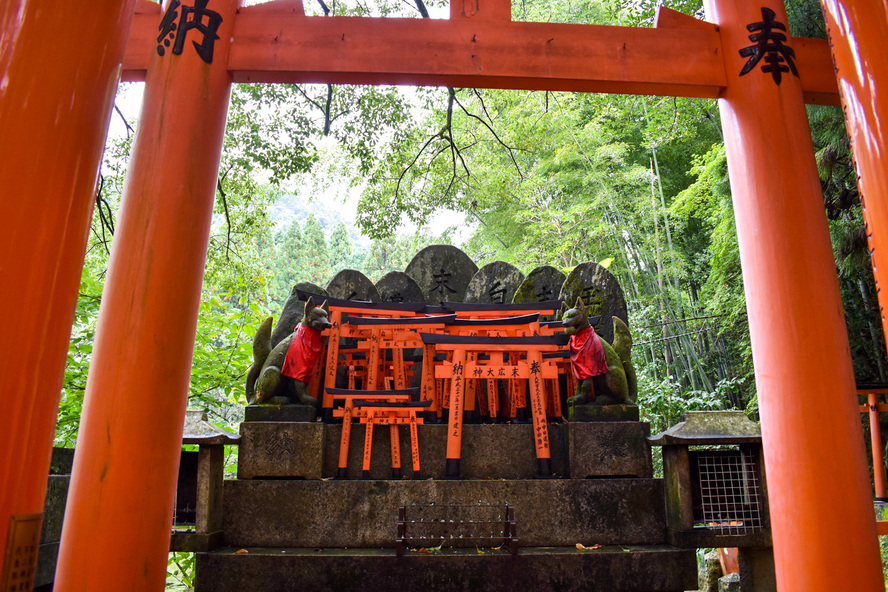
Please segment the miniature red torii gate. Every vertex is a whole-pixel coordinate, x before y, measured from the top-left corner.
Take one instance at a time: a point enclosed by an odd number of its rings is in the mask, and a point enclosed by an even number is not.
[[[0,543],[28,542],[29,517],[42,511],[54,422],[103,141],[118,77],[147,80],[145,98],[107,277],[83,415],[56,582],[57,590],[158,589],[163,585],[194,331],[231,81],[417,84],[719,97],[733,193],[762,420],[779,588],[788,591],[883,588],[859,416],[849,394],[855,388],[848,344],[804,102],[838,103],[836,82],[826,42],[790,38],[800,77],[785,74],[780,85],[757,69],[741,79],[751,23],[762,21],[761,5],[743,0],[705,0],[709,24],[663,10],[656,29],[511,22],[508,0],[452,0],[450,21],[303,16],[299,0],[239,8],[237,0],[212,0],[212,11],[221,16],[211,64],[188,45],[180,56],[155,52],[162,9],[143,0],[97,1],[86,7],[68,0],[9,0],[0,7],[0,209],[4,230],[0,238],[1,308],[7,315],[0,338],[0,390],[6,394],[0,432]],[[888,285],[888,266],[878,266],[888,233],[888,141],[882,122],[888,115],[888,102],[878,95],[888,85],[888,56],[881,46],[888,33],[884,0],[821,0],[834,46],[832,52],[859,173],[877,283]],[[777,22],[787,22],[782,2],[768,2]],[[807,553],[801,559],[790,555],[800,542]]]

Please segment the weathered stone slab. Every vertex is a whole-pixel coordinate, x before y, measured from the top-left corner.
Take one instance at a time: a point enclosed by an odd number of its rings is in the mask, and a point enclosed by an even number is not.
[[[637,405],[593,405],[578,405],[569,407],[569,422],[630,422],[639,420],[639,411]]]
[[[360,271],[349,269],[343,269],[336,274],[331,280],[327,286],[326,290],[330,297],[346,300],[368,301],[373,302],[379,302],[380,298],[379,294],[374,284]]]
[[[225,544],[233,546],[296,547],[393,547],[399,506],[413,504],[502,504],[506,502],[515,509],[520,545],[525,546],[572,546],[577,543],[610,545],[657,544],[665,542],[663,487],[662,479],[615,479],[483,480],[273,480],[225,480],[223,499]]]
[[[52,451],[50,470],[50,474],[59,475],[63,475],[70,474],[73,466],[74,454],[75,450],[72,448],[68,448],[54,447]]]
[[[300,290],[325,296],[328,295],[325,289],[310,282],[300,282],[295,285],[283,308],[280,316],[271,334],[271,348],[273,348],[285,338],[293,333],[296,326],[302,319],[304,315],[304,301],[300,300],[296,294],[296,290]],[[316,305],[320,305],[319,301]]]
[[[70,482],[70,475],[49,475],[44,506],[44,513],[42,525],[41,542],[45,543],[56,542],[60,540]]]
[[[316,409],[309,405],[292,404],[288,405],[248,405],[244,410],[245,414],[244,419],[245,422],[314,422],[316,417]]]
[[[56,541],[48,543],[40,543],[38,550],[38,558],[35,572],[34,589],[37,590],[42,586],[47,586],[51,591],[57,565],[60,542]]]
[[[540,266],[531,271],[524,279],[513,296],[512,303],[523,303],[540,302],[558,299],[564,282],[567,276],[555,267],[549,266]]]
[[[647,441],[650,431],[649,424],[634,422],[606,422],[584,423],[570,422],[568,426],[569,458],[570,477],[576,479],[595,477],[653,477],[651,451]]]
[[[533,426],[529,424],[464,424],[463,429],[463,440],[461,456],[461,476],[465,479],[531,479],[537,475],[538,467],[533,438]],[[422,478],[442,479],[445,475],[447,424],[417,426]],[[390,433],[388,427],[375,427],[373,437],[370,476],[374,479],[388,479],[391,475]],[[567,460],[566,424],[549,425],[552,470],[556,475],[567,476]],[[351,432],[347,472],[349,479],[361,479],[362,472],[365,426],[354,424]],[[325,446],[325,477],[334,477],[338,466],[341,432],[341,425],[328,425]],[[406,477],[413,477],[410,449],[409,430],[404,426],[399,429],[402,473]]]
[[[70,480],[70,474],[49,474],[43,513],[43,519],[34,586],[37,587],[53,583],[56,566]],[[68,461],[73,460],[73,449],[54,449],[53,456],[52,468],[65,468]],[[70,472],[70,467],[66,469]]]
[[[650,449],[646,439],[649,434],[649,425],[631,421],[549,424],[552,469],[555,476],[577,478],[622,476],[629,477],[651,477]],[[283,431],[272,423],[247,421],[242,426],[242,433],[252,441],[242,443],[239,455],[239,469],[243,478],[264,477],[295,478],[331,478],[337,475],[342,426],[316,423],[287,424]],[[460,470],[463,479],[531,479],[537,477],[538,465],[532,437],[532,424],[466,424],[463,428],[463,441]],[[422,478],[442,479],[445,474],[447,425],[418,425],[418,436]],[[385,426],[374,429],[370,473],[371,479],[390,479],[392,475],[390,428]],[[365,425],[352,424],[347,469],[347,479],[362,479]],[[401,455],[401,471],[404,478],[413,478],[409,431],[405,425],[398,430]],[[317,440],[319,428],[323,431],[322,443]]]
[[[371,590],[397,590],[401,592],[531,592],[549,591],[572,592],[678,592],[695,588],[695,552],[663,546],[620,546],[584,551],[572,547],[555,549],[520,548],[517,558],[505,551],[489,549],[443,550],[432,553],[408,552],[401,558],[396,557],[394,549],[273,549],[248,547],[242,551],[235,547],[196,556],[196,592],[241,592],[245,590],[281,591],[286,590],[333,590],[339,592],[365,592]]]
[[[413,278],[422,290],[426,302],[433,304],[449,301],[454,302],[464,302],[466,289],[472,278],[478,270],[477,266],[465,253],[456,247],[449,245],[433,245],[425,248],[415,255],[404,271]]]
[[[740,573],[740,592],[777,592],[776,578],[773,547],[748,547],[739,549],[738,554]]]
[[[319,422],[307,423],[243,422],[240,427],[241,441],[238,460],[238,479],[289,477],[298,477],[306,479],[320,479],[323,475],[323,455],[319,453],[323,448],[325,425]]]
[[[393,302],[397,303],[406,302],[424,302],[424,298],[423,291],[413,278],[401,271],[392,271],[383,276],[375,285],[380,297],[380,302]]]
[[[516,291],[524,279],[524,274],[514,265],[501,261],[495,261],[484,266],[476,272],[467,286],[465,302],[472,303],[497,304],[506,304],[511,303]]]
[[[616,278],[605,268],[595,262],[587,262],[579,265],[567,276],[559,294],[559,299],[564,300],[571,306],[575,304],[577,297],[582,298],[589,317],[601,316],[599,322],[594,328],[597,334],[613,344],[614,338],[613,317],[620,317],[628,326],[628,312],[623,292]]]

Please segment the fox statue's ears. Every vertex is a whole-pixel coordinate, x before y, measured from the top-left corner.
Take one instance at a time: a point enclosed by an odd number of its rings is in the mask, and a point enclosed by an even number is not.
[[[329,316],[329,305],[327,300],[325,299],[326,300],[322,303],[321,307]]]
[[[304,313],[306,314],[311,310],[315,308],[316,306],[314,302],[313,297],[309,297],[305,304],[304,309]]]
[[[562,302],[560,309],[557,316],[559,319],[563,319],[563,317],[565,313],[568,309],[567,303],[563,301]]]
[[[579,297],[578,297],[575,304],[574,308],[578,309],[581,312],[585,312],[585,306],[581,298]]]

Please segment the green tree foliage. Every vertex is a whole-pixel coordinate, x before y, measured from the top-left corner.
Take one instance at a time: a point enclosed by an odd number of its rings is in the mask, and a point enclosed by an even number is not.
[[[281,235],[271,258],[271,273],[273,277],[269,292],[272,301],[279,305],[283,305],[294,285],[302,280],[303,267],[306,261],[303,249],[302,231],[298,220],[294,219]]]
[[[300,281],[308,281],[324,287],[331,278],[329,257],[325,235],[317,219],[313,213],[306,220],[303,230],[302,253],[303,263]]]
[[[408,253],[400,241],[378,240],[373,241],[367,255],[363,267],[364,272],[371,281],[378,281],[382,276],[391,271],[403,271],[412,256]]]
[[[340,270],[347,268],[352,261],[352,257],[353,251],[352,242],[344,222],[340,222],[331,234],[329,246],[329,253],[331,272],[334,274]]]

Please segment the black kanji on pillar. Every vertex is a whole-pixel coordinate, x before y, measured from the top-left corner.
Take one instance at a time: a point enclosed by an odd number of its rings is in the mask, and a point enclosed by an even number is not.
[[[193,41],[193,45],[201,59],[208,64],[212,63],[215,41],[219,38],[217,31],[222,22],[222,17],[218,12],[207,9],[208,0],[195,0],[193,7],[182,5],[179,0],[172,0],[169,5],[158,28],[160,33],[157,38],[157,51],[160,56],[165,55],[165,47],[170,47],[172,41],[172,53],[180,56],[184,48],[187,33],[192,29],[202,35],[200,43]]]
[[[757,44],[739,50],[740,56],[749,58],[740,73],[740,77],[753,70],[758,63],[764,59],[765,64],[760,69],[766,73],[770,72],[776,84],[780,85],[782,73],[791,71],[797,78],[799,75],[793,60],[795,56],[794,50],[783,43],[787,39],[786,35],[774,30],[787,31],[786,26],[782,23],[775,20],[776,13],[772,9],[761,7],[763,21],[747,25],[747,29],[754,34],[749,35],[749,39]]]

